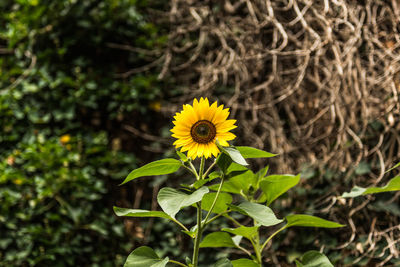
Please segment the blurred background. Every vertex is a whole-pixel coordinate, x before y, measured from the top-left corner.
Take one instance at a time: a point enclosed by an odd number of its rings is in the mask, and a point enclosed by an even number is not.
[[[354,186],[384,185],[398,170],[385,174],[386,170],[399,161],[400,103],[400,3],[395,0],[336,1],[280,0],[253,1],[245,0],[194,1],[190,0],[153,1],[137,0],[1,0],[0,6],[0,266],[121,266],[132,249],[141,245],[154,247],[158,254],[183,259],[191,254],[190,241],[174,226],[161,219],[122,219],[113,215],[112,206],[157,210],[156,195],[160,186],[179,186],[187,176],[148,178],[118,186],[131,170],[153,160],[175,156],[170,132],[172,116],[195,97],[207,97],[231,108],[231,117],[238,120],[234,144],[252,146],[279,154],[275,159],[251,162],[253,170],[270,163],[270,173],[301,173],[302,183],[272,206],[279,218],[293,212],[312,214],[346,224],[347,228],[335,230],[294,229],[279,235],[265,253],[268,266],[293,266],[293,259],[309,249],[321,250],[338,266],[399,266],[400,228],[399,192],[347,200],[336,198]],[[232,251],[205,249],[201,261],[205,264],[229,253],[234,258]],[[190,213],[180,219],[190,225],[194,220]],[[215,230],[225,223],[216,221]]]

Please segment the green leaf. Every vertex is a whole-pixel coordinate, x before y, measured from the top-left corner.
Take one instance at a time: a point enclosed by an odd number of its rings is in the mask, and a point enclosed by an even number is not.
[[[164,212],[171,216],[173,219],[175,216],[183,207],[186,207],[198,202],[202,199],[205,194],[209,192],[209,189],[206,187],[202,187],[189,195],[172,188],[165,187],[160,190],[157,197],[158,202]]]
[[[216,160],[216,162],[218,166],[225,175],[227,172],[228,167],[230,166],[233,161],[232,160],[227,154],[223,153],[221,153]]]
[[[270,226],[278,224],[282,222],[284,220],[279,219],[278,220],[272,210],[268,207],[264,205],[250,202],[247,202],[247,201],[242,203],[238,206],[233,205],[229,205],[231,208],[245,215],[247,215],[251,217],[258,223],[264,226]]]
[[[219,171],[214,171],[209,174],[207,179],[211,179],[211,180],[213,179],[220,178],[222,177],[222,173]]]
[[[269,166],[267,166],[257,172],[254,176],[254,177],[253,181],[254,180],[252,184],[253,187],[257,189],[259,188],[259,183],[266,175],[269,169]]]
[[[233,172],[247,171],[249,169],[248,168],[242,165],[236,163],[232,161],[232,160],[227,154],[223,153],[222,153],[218,156],[217,160],[217,164],[218,166],[225,175],[226,175]]]
[[[240,174],[249,170],[248,168],[239,164],[232,162],[229,166],[226,171],[226,175],[232,177],[236,175]]]
[[[399,167],[400,166],[400,162],[398,163],[386,171],[385,173],[392,171],[394,169]]]
[[[237,236],[232,237],[232,239],[235,245],[238,246],[239,246],[240,243],[243,237],[241,236],[235,235]]]
[[[131,252],[126,261],[124,265],[124,267],[162,267],[166,266],[169,260],[170,259],[167,257],[161,260],[151,247],[143,246],[138,248]]]
[[[233,267],[259,267],[259,264],[249,259],[243,258],[241,259],[234,260],[230,263],[232,263]]]
[[[173,219],[169,216],[169,215],[164,212],[160,211],[152,211],[136,209],[131,209],[116,207],[114,206],[113,208],[116,215],[118,216],[137,217],[154,217],[165,218],[171,220]]]
[[[204,237],[200,244],[200,248],[211,247],[236,247],[236,246],[231,237],[228,233],[224,232],[213,232]]]
[[[264,177],[260,182],[260,187],[267,198],[267,205],[269,206],[274,200],[294,186],[297,185],[300,180],[300,175],[295,176],[293,175],[269,175],[271,176]]]
[[[307,251],[302,257],[300,262],[296,260],[296,263],[297,267],[332,267],[334,266],[325,255],[317,251]]]
[[[258,149],[252,147],[242,146],[237,146],[235,147],[245,159],[248,158],[268,158],[277,156],[277,154],[275,154]]]
[[[152,162],[139,168],[132,171],[126,178],[121,185],[126,183],[137,178],[146,176],[163,175],[173,173],[177,171],[182,165],[182,163],[178,160],[170,158],[166,158],[168,159],[164,159]]]
[[[237,194],[239,194],[243,192],[247,193],[250,186],[250,182],[251,182],[254,175],[255,174],[251,171],[249,170],[245,172],[240,172],[240,174],[236,175],[231,178],[230,179],[228,175],[229,180],[224,182],[221,191],[226,192]],[[212,190],[217,190],[219,184],[215,184],[210,186],[211,191]]]
[[[295,215],[290,215],[286,216],[287,223],[286,228],[294,226],[311,227],[330,228],[335,228],[342,227],[346,226],[335,222],[323,219],[315,216],[300,214],[293,214]]]
[[[225,147],[221,146],[217,141],[217,145],[221,151],[229,156],[232,160],[234,162],[241,165],[245,166],[249,165],[248,164],[245,159],[239,151],[234,147]]]
[[[342,197],[346,198],[353,197],[357,197],[363,195],[379,193],[394,191],[399,191],[400,189],[400,176],[396,176],[390,180],[386,186],[380,187],[376,187],[364,188],[356,186],[354,187],[353,188],[350,192],[342,194]]]
[[[227,210],[228,208],[227,204],[230,204],[232,201],[232,197],[230,194],[226,193],[220,193],[214,207],[212,212],[217,213],[221,213]],[[212,192],[214,193],[207,193],[203,198],[201,204],[201,208],[204,210],[209,211],[217,193]]]
[[[215,267],[233,267],[232,263],[228,260],[230,259],[224,258],[219,260],[212,266]]]
[[[177,150],[176,151],[176,152],[179,157],[183,162],[187,162],[188,160],[187,156],[183,153]]]
[[[235,235],[242,236],[250,240],[254,240],[253,239],[257,234],[259,226],[248,227],[244,226],[241,226],[237,228],[224,228],[220,230],[227,232],[228,232]]]

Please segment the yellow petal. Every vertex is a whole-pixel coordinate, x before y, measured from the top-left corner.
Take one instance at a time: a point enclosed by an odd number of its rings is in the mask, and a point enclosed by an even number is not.
[[[197,153],[196,153],[199,158],[203,156],[204,152],[204,144],[199,144],[198,146]]]
[[[209,158],[211,155],[210,144],[206,144],[203,146],[205,146],[204,150],[204,154],[205,158]]]
[[[223,132],[227,132],[237,127],[238,126],[234,125],[236,122],[236,120],[226,120],[216,125],[217,133]]]
[[[206,120],[211,121],[209,122],[213,122],[214,117],[217,110],[217,101],[215,101],[210,107],[208,114],[208,117],[207,115]]]
[[[229,115],[229,108],[223,109],[223,105],[219,106],[216,112],[212,122],[216,125],[226,120]]]
[[[195,143],[193,142],[194,143],[190,143],[186,145],[181,148],[181,152],[185,152],[189,150],[193,147]]]
[[[218,139],[219,144],[223,146],[229,146],[228,142],[226,140],[222,139]]]
[[[225,132],[227,133],[217,133],[216,138],[218,138],[218,140],[220,140],[221,143],[221,140],[229,141],[234,139],[235,138],[237,137],[233,134],[229,132]]]
[[[217,157],[220,151],[219,150],[217,146],[213,143],[211,144],[210,145],[211,152],[215,158],[216,157]]]

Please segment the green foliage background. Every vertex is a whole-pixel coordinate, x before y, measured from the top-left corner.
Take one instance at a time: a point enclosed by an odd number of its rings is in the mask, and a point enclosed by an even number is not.
[[[158,2],[123,0],[89,1],[63,0],[6,0],[0,2],[0,176],[0,266],[117,266],[123,263],[132,246],[124,231],[124,224],[113,215],[112,206],[119,199],[117,183],[132,169],[136,167],[136,158],[130,141],[125,142],[120,125],[125,121],[147,123],[155,112],[149,104],[168,95],[156,78],[157,72],[120,77],[116,75],[148,61],[145,55],[114,48],[112,44],[126,43],[155,51],[164,45],[166,39],[161,30],[149,21],[144,10],[150,7],[159,9]]]

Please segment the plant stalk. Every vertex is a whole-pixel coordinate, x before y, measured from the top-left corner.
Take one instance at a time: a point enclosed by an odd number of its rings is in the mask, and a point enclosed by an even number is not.
[[[193,266],[193,267],[197,267],[198,265],[199,248],[202,234],[202,216],[201,201],[200,201],[196,203],[197,211],[197,231],[195,239],[192,262]],[[205,162],[205,158],[204,155],[201,159],[200,167],[199,171],[198,180],[202,180],[203,179],[203,175]]]
[[[252,246],[253,244],[254,251],[256,255],[257,261],[258,262],[260,267],[262,267],[262,259],[260,242],[260,238],[259,231],[257,231],[257,235],[255,236],[254,240],[251,240]],[[257,222],[254,219],[253,223],[256,227]]]
[[[199,172],[199,180],[201,180],[205,177],[203,177],[205,162],[205,158],[204,155],[201,159],[200,167]]]
[[[197,209],[197,233],[195,239],[193,254],[193,258],[192,261],[193,267],[197,267],[198,266],[198,262],[199,248],[202,232],[202,227],[201,223],[202,219],[201,202],[197,202],[199,203],[196,203]]]

